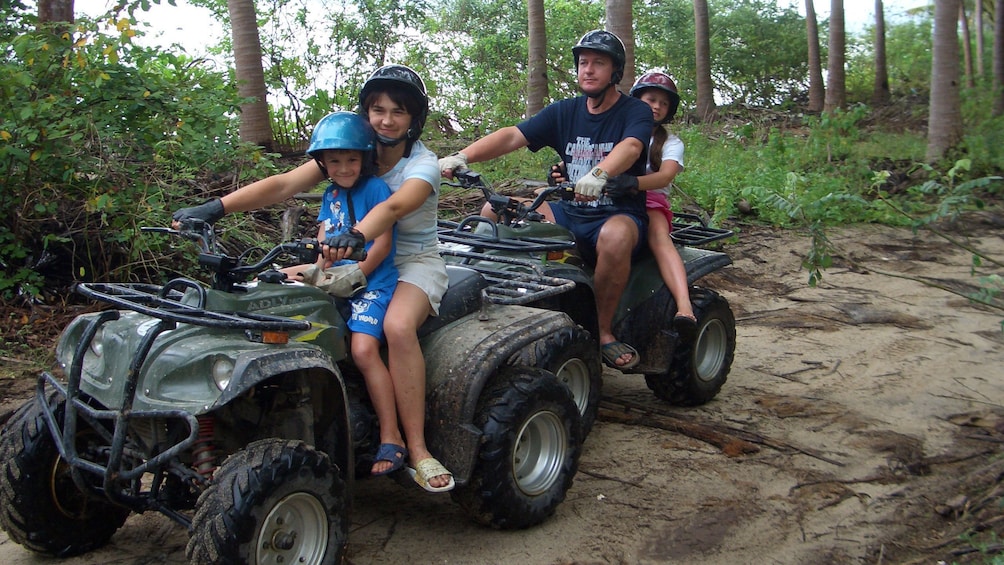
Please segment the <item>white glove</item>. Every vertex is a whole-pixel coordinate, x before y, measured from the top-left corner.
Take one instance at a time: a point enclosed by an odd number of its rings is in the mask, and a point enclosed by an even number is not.
[[[313,284],[327,293],[337,297],[347,298],[352,296],[366,287],[367,283],[366,277],[359,267],[357,263],[347,263],[347,264],[331,267],[323,271],[323,276]]]
[[[459,152],[457,152],[446,157],[439,159],[439,168],[443,176],[446,176],[446,172],[448,171],[452,174],[453,171],[466,168],[468,160],[466,155]]]
[[[593,199],[598,198],[608,179],[608,174],[598,167],[594,167],[588,174],[581,177],[576,183],[574,189],[575,193]]]

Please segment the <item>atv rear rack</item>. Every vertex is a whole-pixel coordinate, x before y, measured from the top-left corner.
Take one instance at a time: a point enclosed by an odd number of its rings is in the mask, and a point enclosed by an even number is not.
[[[78,283],[75,288],[77,292],[90,298],[111,304],[119,308],[130,310],[165,321],[217,328],[259,331],[302,331],[311,328],[310,322],[247,312],[231,312],[205,310],[206,291],[197,281],[178,277],[163,286],[138,283]],[[194,305],[183,302],[186,287],[198,295],[198,303]]]
[[[673,212],[673,229],[670,235],[676,243],[693,247],[699,247],[728,238],[733,235],[733,231],[724,229],[709,227],[703,219],[694,214]]]

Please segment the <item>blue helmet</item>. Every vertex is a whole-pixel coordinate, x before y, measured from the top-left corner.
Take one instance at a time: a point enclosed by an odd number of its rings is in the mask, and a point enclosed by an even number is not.
[[[327,150],[357,150],[363,152],[363,163],[362,176],[374,175],[376,170],[375,153],[375,132],[366,120],[361,116],[353,112],[345,111],[338,111],[326,115],[316,124],[312,133],[307,153],[317,161],[323,173],[327,178],[327,172],[322,162],[322,151]]]

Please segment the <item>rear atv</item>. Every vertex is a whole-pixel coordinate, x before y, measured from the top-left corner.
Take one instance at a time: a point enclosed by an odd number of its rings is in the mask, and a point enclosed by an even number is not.
[[[682,340],[672,327],[677,305],[663,282],[654,257],[647,253],[634,261],[629,281],[614,319],[614,334],[640,352],[641,362],[630,372],[644,375],[648,386],[658,398],[676,405],[691,406],[706,403],[716,396],[726,381],[734,355],[736,343],[735,319],[725,298],[710,289],[693,285],[697,280],[732,263],[727,254],[701,247],[732,236],[732,231],[708,227],[698,216],[676,213],[672,235],[686,267],[692,302],[699,322],[693,341]],[[545,222],[537,209],[549,196],[571,197],[574,188],[567,183],[541,189],[532,201],[524,201],[495,193],[475,171],[459,171],[452,186],[480,190],[498,219],[493,221],[481,216],[471,216],[459,222],[440,222],[440,240],[446,244],[443,253],[452,262],[468,265],[481,263],[485,256],[528,259],[541,265],[542,273],[575,281],[575,290],[536,302],[533,306],[565,312],[592,337],[593,356],[579,356],[583,363],[571,366],[593,366],[593,360],[598,359],[597,324],[591,265],[577,249],[570,232],[561,226]],[[594,418],[600,383],[588,370],[573,374],[591,374],[590,379],[572,378],[572,382],[589,382],[590,394],[578,394],[586,431]],[[519,270],[518,264],[504,268]]]

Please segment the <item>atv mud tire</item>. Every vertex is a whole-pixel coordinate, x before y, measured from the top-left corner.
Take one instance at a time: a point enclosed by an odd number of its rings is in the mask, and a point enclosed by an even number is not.
[[[216,473],[211,486],[200,496],[186,553],[191,563],[206,564],[276,563],[341,563],[347,542],[349,521],[347,514],[345,485],[326,455],[298,441],[274,439],[256,441],[228,458]]]
[[[581,435],[583,442],[591,430],[596,418],[602,383],[602,370],[598,342],[583,328],[577,326],[563,329],[528,345],[515,354],[509,363],[513,365],[521,365],[542,368],[555,374],[560,382],[568,387],[580,414],[582,428]]]
[[[129,510],[80,490],[72,479],[69,466],[60,456],[55,441],[46,426],[42,410],[35,400],[31,400],[18,409],[0,432],[0,524],[12,540],[32,551],[62,557],[79,555],[104,546],[130,515]],[[82,449],[87,436],[95,432],[80,424],[78,448]],[[64,409],[61,403],[54,412],[57,421],[62,421]],[[85,480],[96,476],[84,473]]]
[[[691,299],[698,322],[693,342],[676,347],[672,365],[668,373],[660,375],[646,375],[646,383],[658,398],[677,406],[696,406],[706,403],[716,396],[726,381],[734,356],[736,344],[736,329],[734,316],[726,299],[712,290],[699,287],[691,287]]]
[[[579,413],[568,388],[549,371],[528,367],[513,366],[502,368],[480,397],[474,423],[483,431],[483,440],[470,481],[450,492],[453,498],[476,522],[502,529],[521,529],[541,523],[553,513],[571,487],[581,453],[581,426]]]

